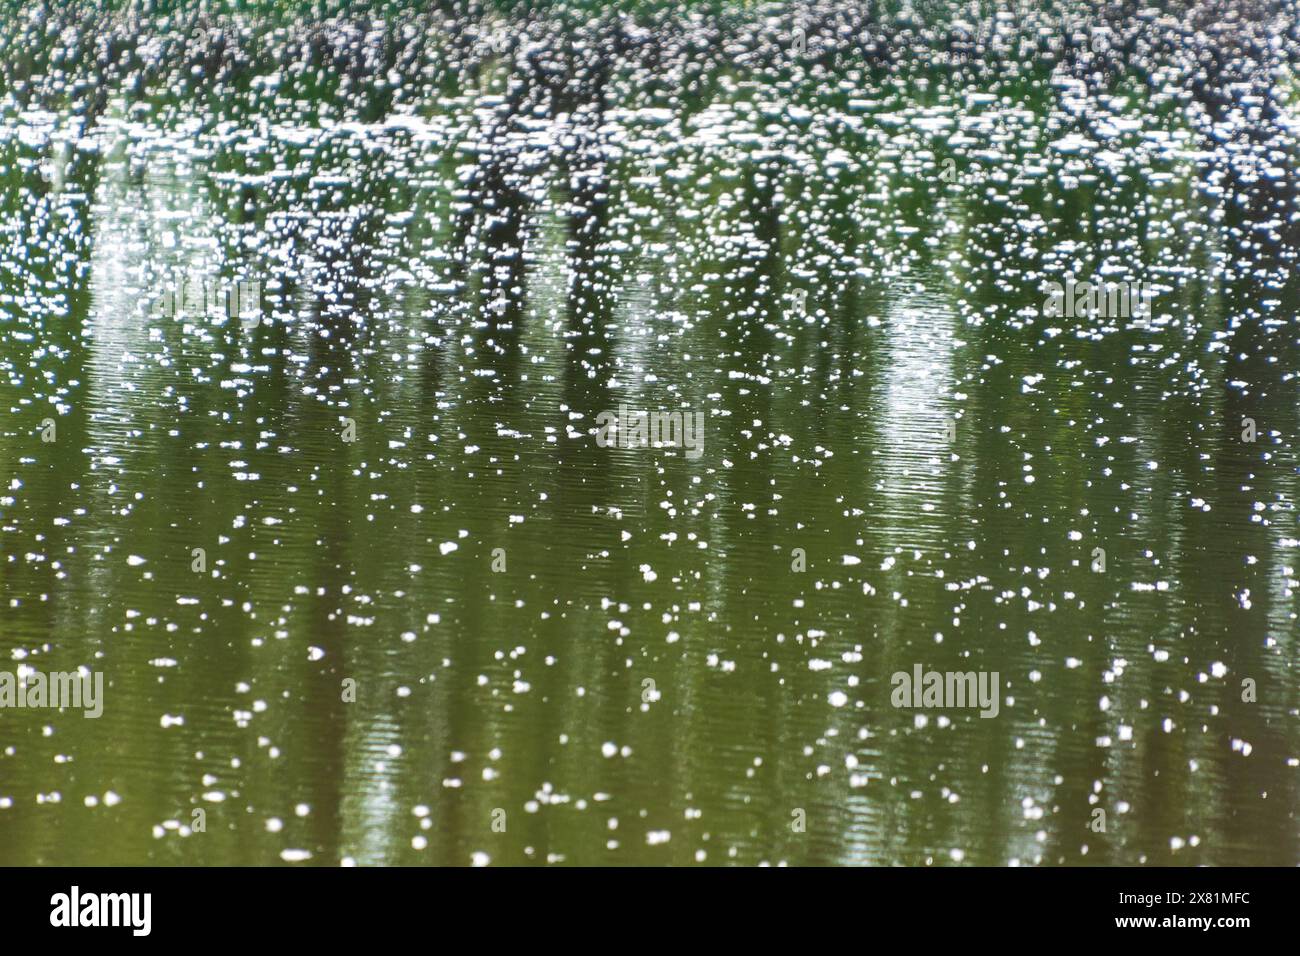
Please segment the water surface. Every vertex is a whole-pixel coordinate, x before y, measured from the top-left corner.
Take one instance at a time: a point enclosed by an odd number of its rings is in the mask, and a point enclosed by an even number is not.
[[[745,12],[663,14],[643,29],[607,14],[591,25],[387,12],[385,20],[104,20],[8,15],[0,139],[0,653],[8,670],[103,672],[103,717],[29,708],[0,710],[0,864],[1297,864],[1300,740],[1297,682],[1297,231],[1294,88],[1283,73],[1250,72],[1251,39],[1279,35],[1278,61],[1293,51],[1294,20],[1237,22],[1229,35],[1180,35],[1181,15],[1119,24],[1105,46],[1008,18],[934,36],[924,57],[894,16],[834,43],[826,23],[844,10],[771,6]],[[998,672],[1004,687],[998,715],[891,707],[891,673],[923,669]],[[619,407],[704,413],[704,449],[599,447],[596,416]],[[1044,283],[1102,276],[1155,290],[1148,318],[1044,315]],[[218,287],[261,282],[262,322],[158,308],[159,297],[189,276]],[[1206,46],[1247,59],[1206,80],[1186,68]]]

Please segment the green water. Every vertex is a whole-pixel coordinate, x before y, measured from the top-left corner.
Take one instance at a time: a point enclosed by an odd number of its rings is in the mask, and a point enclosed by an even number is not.
[[[490,52],[469,70],[455,39],[376,43],[362,67],[264,37],[237,71],[217,53],[155,53],[146,81],[35,95],[60,64],[83,76],[95,48],[32,52],[15,18],[7,29],[11,60],[0,129],[0,669],[103,673],[103,716],[28,707],[0,709],[0,864],[906,864],[1284,864],[1300,862],[1300,694],[1297,690],[1297,293],[1290,153],[1243,174],[1193,120],[1188,99],[1120,71],[1089,92],[1031,61],[998,77],[841,60],[822,74],[780,56],[762,70],[707,53],[650,63],[588,47],[586,80],[552,85]],[[1150,319],[1044,316],[1042,283],[1103,274],[1154,288]],[[1000,675],[999,712],[892,706],[890,675],[916,667]],[[703,449],[600,447],[596,416],[620,408],[703,412]],[[153,309],[179,277],[262,283],[262,324]]]

